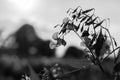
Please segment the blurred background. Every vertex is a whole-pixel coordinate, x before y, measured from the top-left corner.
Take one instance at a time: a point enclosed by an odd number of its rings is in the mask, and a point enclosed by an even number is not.
[[[77,6],[81,6],[82,8],[86,10],[87,9],[94,8],[96,9],[95,14],[103,19],[106,18],[110,18],[110,26],[109,28],[113,38],[114,36],[119,45],[120,44],[119,39],[120,41],[119,35],[120,35],[119,31],[120,29],[119,24],[120,26],[120,18],[119,13],[120,15],[120,8],[119,10],[120,5],[120,1],[118,0],[68,0],[0,0],[0,62],[1,66],[0,71],[0,80],[19,80],[22,74],[28,72],[25,67],[29,64],[35,69],[39,67],[37,66],[43,63],[50,63],[49,60],[53,61],[54,63],[54,58],[56,61],[56,57],[62,58],[66,58],[75,59],[83,57],[83,53],[80,46],[79,39],[74,35],[76,34],[72,34],[72,36],[68,35],[65,39],[68,43],[66,47],[62,46],[56,49],[52,50],[49,47],[49,43],[51,39],[52,34],[57,31],[57,30],[53,28],[56,24],[61,24],[64,17],[67,16],[66,11],[70,8],[76,8]],[[95,74],[96,72],[97,71],[92,71],[92,72],[89,71],[90,69],[89,70],[82,70],[85,74],[86,72],[85,71],[88,71],[90,72],[88,75],[92,76],[94,75],[90,75],[91,73]],[[82,79],[87,80],[83,74],[79,72],[75,74],[80,74],[82,75]],[[90,79],[95,80],[102,80],[99,78],[93,77]],[[79,77],[72,77],[71,80],[75,80]],[[69,67],[75,63],[71,63],[70,64],[68,60]],[[95,75],[97,75],[101,74],[102,73],[98,70],[99,73]],[[99,77],[103,76],[105,75],[101,75]],[[78,68],[78,66],[76,67],[74,68]],[[65,70],[66,71],[69,69]]]

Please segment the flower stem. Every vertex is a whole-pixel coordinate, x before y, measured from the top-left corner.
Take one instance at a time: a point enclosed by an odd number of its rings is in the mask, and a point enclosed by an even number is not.
[[[94,54],[92,52],[86,45],[85,43],[84,43],[85,45],[89,50],[92,55],[94,60],[97,60],[97,63],[102,72],[105,73],[105,72],[98,58],[96,58]],[[83,39],[81,37],[77,32],[73,30],[82,41],[84,42]]]

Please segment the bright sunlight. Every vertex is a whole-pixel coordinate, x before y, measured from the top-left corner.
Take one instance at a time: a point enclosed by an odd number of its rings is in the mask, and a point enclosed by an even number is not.
[[[18,11],[23,12],[28,12],[32,10],[33,10],[33,9],[35,6],[38,0],[9,0],[10,2]]]

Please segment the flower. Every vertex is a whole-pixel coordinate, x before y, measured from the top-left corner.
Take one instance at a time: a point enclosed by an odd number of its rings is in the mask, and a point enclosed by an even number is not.
[[[57,32],[55,32],[52,36],[53,39],[55,40],[59,39],[58,38],[59,33]]]

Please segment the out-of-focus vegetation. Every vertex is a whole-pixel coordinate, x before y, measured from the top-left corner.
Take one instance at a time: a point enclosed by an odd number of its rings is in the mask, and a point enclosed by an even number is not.
[[[10,79],[17,80],[15,79],[19,80],[21,79],[21,75],[22,75],[28,72],[27,68],[28,64],[33,66],[33,65],[37,67],[37,66],[42,64],[44,60],[48,59],[46,58],[54,57],[55,50],[50,50],[49,46],[49,42],[51,41],[45,41],[41,39],[37,36],[33,26],[29,24],[24,24],[20,29],[13,34],[11,35],[4,41],[0,47],[0,62],[1,66],[0,71],[0,80],[12,80]]]

